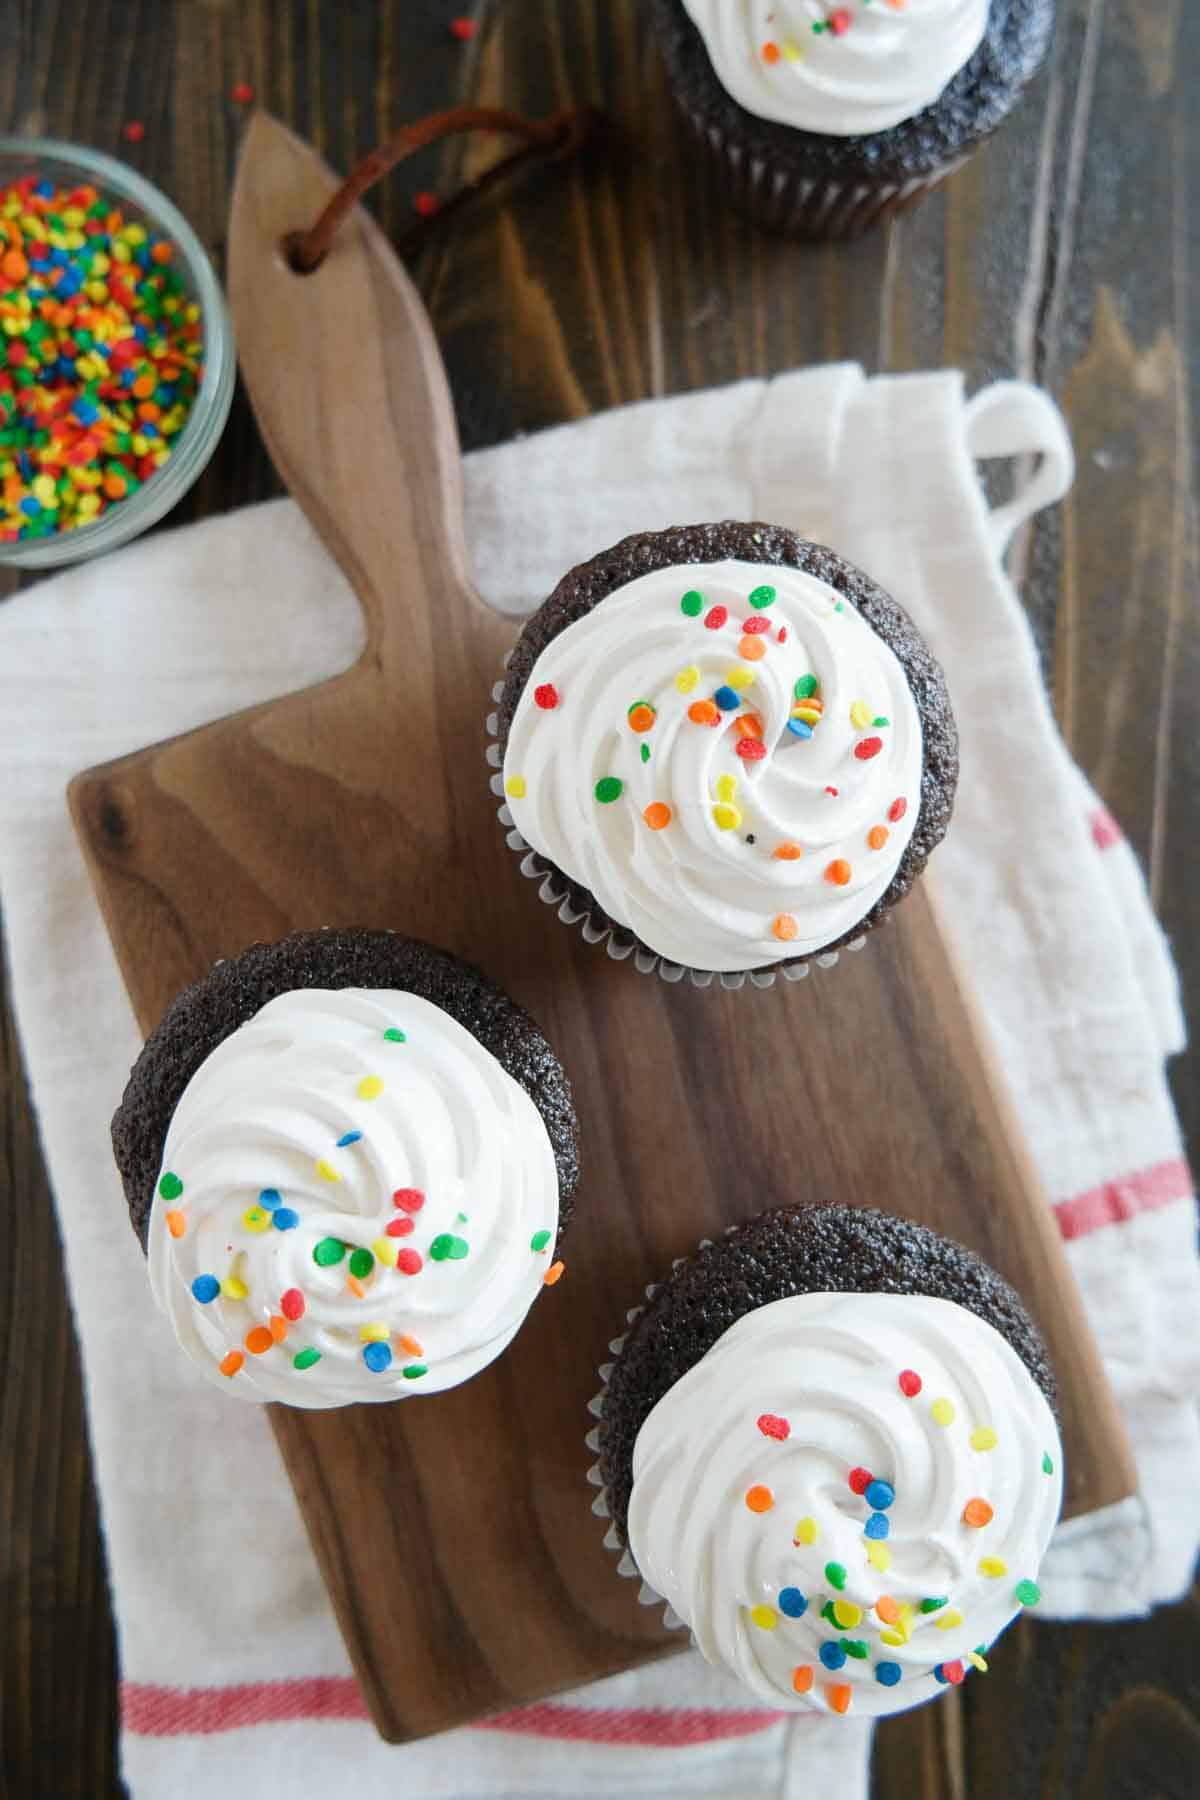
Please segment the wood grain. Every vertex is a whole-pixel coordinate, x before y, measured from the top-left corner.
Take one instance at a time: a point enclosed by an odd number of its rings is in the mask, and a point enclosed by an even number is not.
[[[599,99],[619,128],[613,154],[568,179],[537,176],[428,244],[413,266],[449,366],[461,437],[468,449],[624,398],[758,375],[828,355],[897,370],[960,362],[971,386],[1010,372],[1044,380],[1064,405],[1082,457],[1071,515],[1042,517],[1018,549],[1025,593],[1071,745],[1138,849],[1181,967],[1195,1039],[1200,988],[1200,891],[1193,848],[1200,828],[1200,693],[1194,551],[1196,366],[1190,288],[1200,150],[1192,77],[1200,62],[1200,9],[1179,0],[1062,0],[1054,58],[1010,126],[937,196],[888,234],[835,253],[774,245],[732,220],[690,168],[686,143],[660,90],[636,0],[485,0],[481,36],[465,51],[445,31],[462,0],[347,7],[325,0],[129,0],[102,10],[82,0],[9,0],[0,68],[0,125],[84,140],[124,155],[179,200],[220,261],[240,111],[225,96],[239,78],[341,169],[399,122],[463,98],[493,99],[539,111],[570,100]],[[6,1628],[0,1694],[0,1780],[15,1794],[94,1797],[115,1790],[111,1633],[92,1508],[75,1506],[88,1481],[75,1360],[34,1134],[10,1032],[0,1043],[7,1079],[0,1208],[8,1237],[37,1230],[18,1278],[0,1280],[0,1333],[11,1400],[0,1419],[0,1467],[57,1471],[54,1480],[9,1480],[0,1490]],[[1019,1627],[1024,1654],[969,1691],[881,1729],[872,1765],[875,1793],[1048,1795],[1190,1795],[1200,1787],[1195,1740],[1200,1627],[1194,1605],[1134,1626]],[[216,459],[171,524],[261,498],[279,489],[241,394]],[[434,154],[394,176],[371,202],[390,237],[409,226],[413,192],[451,181],[451,163]],[[1194,1052],[1172,1066],[1193,1160],[1200,1151],[1200,1081]],[[1132,357],[1101,327],[1096,300],[1103,292]],[[120,124],[143,118],[145,142],[123,145]],[[1138,582],[1148,546],[1158,564],[1154,580]],[[1152,396],[1139,372],[1157,350]]]

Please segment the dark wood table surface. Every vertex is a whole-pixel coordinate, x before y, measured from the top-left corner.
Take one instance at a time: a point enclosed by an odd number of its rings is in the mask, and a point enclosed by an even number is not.
[[[1041,381],[1066,409],[1080,462],[1075,495],[1019,548],[1024,589],[1067,742],[1136,846],[1182,968],[1194,1031],[1200,999],[1200,620],[1196,607],[1195,430],[1191,269],[1198,247],[1200,8],[1193,0],[1062,0],[1054,55],[1015,119],[946,189],[900,224],[855,246],[808,248],[763,238],[729,214],[699,172],[661,84],[643,0],[482,0],[475,39],[458,41],[448,23],[473,9],[457,0],[0,0],[0,129],[79,140],[125,156],[180,203],[221,265],[226,207],[242,108],[229,97],[238,81],[342,169],[402,122],[468,98],[544,113],[571,102],[598,101],[612,124],[606,145],[575,168],[542,168],[428,231],[410,261],[446,354],[465,449],[625,402],[832,359],[858,358],[870,371],[960,365],[972,386],[1009,374]],[[87,1445],[77,1344],[61,1304],[57,1232],[10,1011],[4,1006],[0,1049],[0,1795],[95,1798],[120,1791],[116,1768],[118,1667]],[[872,1792],[879,1800],[979,1796],[1185,1797],[1200,1793],[1200,1604],[1197,1593],[1146,1621],[1121,1626],[1024,1624],[986,1680],[878,1730]],[[214,461],[170,524],[257,500],[279,491],[241,393]],[[397,239],[412,226],[416,193],[446,189],[480,151],[429,151],[391,176],[372,204]],[[1194,1162],[1200,1143],[1200,1059],[1190,1052],[1171,1071]],[[122,140],[129,120],[145,124],[141,143]]]

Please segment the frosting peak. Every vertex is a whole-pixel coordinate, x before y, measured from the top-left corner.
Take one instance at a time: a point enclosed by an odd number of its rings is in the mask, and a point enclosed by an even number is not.
[[[734,100],[754,115],[808,132],[836,136],[861,135],[891,128],[931,105],[979,46],[987,27],[988,0],[782,0],[684,0],[687,11],[700,31],[718,80]]]
[[[705,1657],[776,1706],[878,1715],[914,1705],[986,1665],[989,1647],[1017,1613],[1040,1598],[1036,1576],[1062,1501],[1062,1454],[1054,1418],[1041,1391],[1006,1339],[976,1315],[948,1301],[918,1295],[808,1294],[768,1304],[740,1318],[648,1414],[635,1443],[627,1541],[641,1574],[691,1628]]]
[[[150,1225],[148,1252],[152,1288],[187,1353],[214,1383],[243,1396],[314,1409],[454,1387],[490,1363],[514,1336],[542,1285],[557,1235],[558,1189],[553,1152],[543,1120],[525,1091],[463,1026],[428,1001],[400,990],[298,990],[275,997],[212,1052],[189,1081],[171,1120]]]

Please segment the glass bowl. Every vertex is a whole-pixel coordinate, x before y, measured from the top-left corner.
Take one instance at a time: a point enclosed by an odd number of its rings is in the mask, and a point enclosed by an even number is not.
[[[126,215],[167,237],[176,248],[176,265],[188,294],[200,307],[203,349],[203,374],[198,392],[168,459],[129,497],[113,505],[93,522],[49,536],[0,544],[0,567],[43,568],[79,561],[110,550],[138,536],[173,507],[196,480],[210,458],[226,422],[233,397],[236,363],[232,325],[219,281],[198,238],[176,207],[156,188],[124,163],[90,148],[49,140],[0,137],[0,188],[33,173],[66,188],[89,182],[119,203]]]

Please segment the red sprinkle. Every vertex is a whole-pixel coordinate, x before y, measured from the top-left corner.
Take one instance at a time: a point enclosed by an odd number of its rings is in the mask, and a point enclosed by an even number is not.
[[[850,1471],[848,1478],[848,1485],[855,1494],[862,1495],[873,1480],[872,1472],[861,1466],[857,1466]]]
[[[959,1685],[963,1682],[965,1675],[963,1663],[958,1660],[942,1664],[942,1671],[949,1685]]]
[[[402,1188],[394,1192],[392,1198],[393,1204],[407,1212],[415,1213],[420,1211],[426,1201],[423,1191],[415,1188]]]
[[[415,1221],[406,1215],[400,1215],[390,1221],[385,1228],[386,1234],[391,1237],[400,1237],[410,1235],[414,1228]]]
[[[237,104],[246,105],[252,103],[255,97],[255,90],[249,82],[239,81],[234,84],[230,92],[230,99]]]
[[[122,135],[125,140],[132,143],[141,142],[145,136],[145,124],[139,120],[130,120],[122,126]]]
[[[544,683],[535,688],[534,697],[536,705],[543,710],[552,710],[559,705],[559,694],[553,683]]]
[[[751,737],[743,737],[736,742],[735,751],[737,755],[747,761],[759,760],[765,757],[767,753],[766,747],[762,742]]]
[[[709,630],[717,630],[723,627],[728,619],[728,609],[722,605],[714,605],[705,616],[703,623]]]
[[[787,626],[781,626],[776,634],[777,642],[782,643],[787,639]]]
[[[280,1300],[280,1310],[286,1319],[296,1321],[303,1317],[305,1310],[305,1303],[304,1296],[298,1288],[291,1288],[284,1293]]]
[[[829,17],[828,22],[830,29],[835,36],[845,35],[849,31],[851,24],[851,15],[848,8],[843,7],[835,9]]]
[[[898,1382],[901,1392],[907,1397],[914,1397],[920,1393],[923,1385],[921,1377],[914,1370],[906,1369],[901,1372],[898,1378]]]
[[[862,739],[855,745],[854,753],[857,759],[865,761],[870,760],[880,753],[882,746],[882,739],[876,735]]]
[[[838,797],[839,790],[833,786],[826,786],[825,792],[832,797]]]
[[[451,20],[449,28],[451,35],[460,41],[467,42],[474,38],[478,30],[477,22],[469,17],[459,16]]]
[[[417,1251],[406,1248],[398,1253],[396,1266],[399,1271],[410,1276],[417,1274],[423,1266],[423,1259]]]
[[[895,800],[889,809],[888,817],[891,822],[899,822],[906,814],[908,804],[906,798],[900,797]]]
[[[440,201],[437,195],[427,190],[422,190],[415,195],[413,202],[414,209],[419,216],[427,218],[436,214],[440,209]]]
[[[771,626],[771,621],[762,614],[756,614],[749,619],[741,622],[740,628],[746,635],[756,635],[768,632]]]
[[[765,1413],[757,1419],[757,1426],[762,1434],[778,1441],[785,1441],[790,1436],[790,1425],[788,1421],[780,1416]]]

